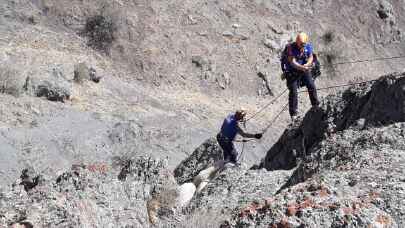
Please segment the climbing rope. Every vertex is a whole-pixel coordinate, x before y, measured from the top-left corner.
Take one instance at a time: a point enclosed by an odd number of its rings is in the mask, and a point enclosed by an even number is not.
[[[362,81],[360,82],[350,83],[332,86],[324,87],[315,89],[317,90],[317,91],[343,87],[357,85],[372,82],[378,81],[378,79],[374,79],[372,80]],[[254,118],[258,114],[263,111],[269,106],[279,99],[286,91],[287,89],[281,93],[274,99],[258,111],[251,116],[250,118],[245,121],[245,123],[250,120]],[[287,104],[283,106],[282,110],[277,114],[275,118],[273,118],[263,131],[263,133],[267,132],[267,131],[275,122],[279,117],[286,109],[288,106],[288,102]],[[300,93],[307,92],[307,90],[302,90],[298,92]]]
[[[265,109],[271,105],[281,97],[288,89],[286,89],[283,91],[276,97],[264,106],[258,111],[252,115],[252,116],[245,120],[244,123],[245,123],[254,118],[260,113],[265,110]]]
[[[399,55],[401,56],[383,57],[373,58],[360,60],[356,60],[340,62],[336,63],[327,64],[323,64],[320,66],[334,66],[338,65],[351,64],[369,62],[381,61],[385,60],[400,59],[405,58],[405,55]],[[245,123],[256,117],[256,116],[279,99],[288,89],[286,89],[283,91],[276,97],[264,106],[250,117],[244,121]],[[317,91],[322,90],[330,89],[332,88],[336,88],[354,85],[377,81],[376,79],[374,80],[364,81],[356,83],[352,83],[340,85],[326,87],[322,88],[318,88]],[[299,91],[299,93],[306,92],[304,91]]]
[[[237,162],[242,163],[243,162],[243,158],[245,143],[245,141],[243,141],[242,146],[241,153],[238,159],[237,158]]]
[[[262,134],[264,134],[270,127],[281,115],[286,109],[288,107],[288,103],[284,105],[282,109],[272,120],[268,126],[264,129],[263,128]],[[253,141],[255,139],[243,139],[241,140],[235,140],[235,142],[242,142],[242,147],[240,155],[237,161],[241,163],[243,162],[243,157],[245,145],[246,141],[247,142]]]
[[[396,59],[400,59],[405,58],[405,55],[400,55],[402,56],[385,57],[382,57],[370,59],[356,60],[351,61],[347,61],[335,63],[325,64],[321,64],[321,66],[332,66],[348,64],[361,63],[367,62],[371,62],[387,60]]]
[[[326,66],[334,66],[347,64],[351,64],[369,62],[388,60],[405,58],[405,56],[395,56],[393,57],[383,57],[371,59],[367,59],[350,61],[341,62],[328,64],[327,63]],[[256,112],[250,117],[246,119],[243,123],[245,126],[248,121],[249,121],[256,117],[256,116],[262,112],[271,105],[275,103],[281,96],[285,94],[288,89],[288,88],[283,91],[277,96],[264,106]],[[370,80],[352,83],[343,84],[319,88],[316,89],[317,91],[343,87],[357,85],[372,82],[378,81],[378,79],[372,79],[374,80]],[[281,110],[270,122],[263,130],[263,135],[270,128],[287,108],[288,104],[289,103],[285,104]],[[242,148],[241,153],[238,159],[243,161],[243,155],[244,151],[245,143],[250,141],[252,140],[248,140],[242,139],[243,140],[238,140],[235,142],[242,142]],[[300,93],[306,92],[306,90],[300,90],[302,91],[297,91]],[[325,65],[321,65],[321,66],[325,66]]]
[[[372,80],[364,81],[360,82],[344,84],[332,86],[324,87],[315,89],[317,90],[317,91],[330,89],[334,88],[338,88],[343,87],[355,85],[364,84],[366,83],[378,81],[378,79],[374,79]],[[307,90],[303,90],[299,91],[299,93],[307,92],[305,91]]]
[[[240,140],[235,140],[238,142],[242,142],[242,148],[241,153],[237,160],[237,162],[240,162],[240,164],[243,160],[243,155],[244,151],[245,143],[250,141],[254,139],[244,139],[244,138]],[[244,128],[246,128],[246,122],[248,121],[244,121],[243,124]]]
[[[288,103],[286,103],[281,110],[270,122],[266,127],[267,128],[264,128],[262,132],[263,132],[263,134],[270,128],[281,115],[287,108],[288,107]]]
[[[243,156],[245,145],[245,143],[250,142],[256,140],[254,139],[243,139],[239,140],[234,140],[234,142],[240,142],[242,143],[242,147],[241,152],[237,161],[240,162],[238,161],[242,162],[243,160]]]
[[[325,87],[318,88],[316,89],[317,91],[330,89],[334,88],[338,88],[356,85],[364,84],[366,83],[378,81],[378,79],[372,79],[374,80],[369,80],[358,82],[343,84]],[[254,113],[251,117],[244,121],[245,123],[256,117],[257,115],[263,111],[268,107],[278,100],[288,89],[286,89],[283,91],[276,97],[264,106],[258,111]],[[300,90],[302,91],[298,91],[298,93],[308,92],[306,91],[308,90]]]

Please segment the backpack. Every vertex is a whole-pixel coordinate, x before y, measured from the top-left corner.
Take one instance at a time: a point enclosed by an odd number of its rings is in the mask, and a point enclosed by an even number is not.
[[[285,74],[289,71],[287,70],[288,60],[288,52],[290,48],[291,44],[287,44],[281,53],[280,60],[281,68],[283,76],[284,75],[284,79],[286,75]]]
[[[317,54],[313,53],[313,66],[311,72],[312,73],[312,77],[314,80],[321,75],[321,65],[318,57]]]
[[[287,44],[281,53],[280,60],[281,67],[282,73],[282,79],[284,80],[289,72],[287,69],[288,64],[288,52],[291,47],[291,43]],[[321,65],[318,57],[317,54],[313,53],[313,63],[312,72],[311,70],[313,80],[314,80],[321,75]]]

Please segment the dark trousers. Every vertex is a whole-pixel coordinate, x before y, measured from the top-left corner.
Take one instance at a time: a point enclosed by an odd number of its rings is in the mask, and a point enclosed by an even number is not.
[[[221,135],[222,134],[217,134],[217,140],[219,144],[223,151],[223,155],[225,162],[229,162],[236,163],[237,161],[237,155],[238,155],[233,143],[233,142],[226,137]]]
[[[312,105],[314,106],[319,104],[316,88],[314,81],[312,78],[311,72],[295,72],[293,73],[288,73],[286,78],[287,82],[287,86],[289,90],[289,111],[291,116],[293,116],[297,114],[298,106],[298,88],[300,87],[301,83],[307,87],[310,100]]]

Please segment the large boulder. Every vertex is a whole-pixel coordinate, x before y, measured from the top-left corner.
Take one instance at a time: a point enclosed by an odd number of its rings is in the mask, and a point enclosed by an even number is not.
[[[55,67],[44,72],[40,75],[30,76],[32,77],[27,77],[24,88],[30,95],[38,97],[44,97],[50,101],[54,101],[63,102],[69,99],[72,93],[72,87],[71,83],[67,78],[63,70],[57,67]]]
[[[176,200],[176,206],[178,207],[182,207],[186,206],[190,202],[194,195],[196,191],[196,186],[192,183],[185,183],[178,187],[179,195],[179,196]]]
[[[226,167],[226,162],[223,160],[217,161],[214,165],[207,168],[201,171],[198,175],[194,177],[193,182],[197,189],[196,188],[197,193],[200,193],[206,186],[206,185],[222,172]]]
[[[96,75],[96,70],[92,67],[88,67],[86,63],[82,62],[77,64],[74,66],[74,75],[73,80],[78,83],[82,83],[85,81],[92,81],[97,83],[100,81],[101,77]]]
[[[216,162],[223,159],[223,152],[215,138],[211,138],[207,140],[196,149],[194,151],[190,156],[183,161],[176,167],[174,171],[174,175],[178,183],[182,184],[186,182],[191,182],[195,176],[197,176],[202,170],[207,168],[212,165]]]
[[[17,97],[18,96],[23,92],[24,82],[25,84],[25,79],[21,72],[18,70],[10,67],[11,64],[7,63],[3,63],[0,67],[0,93],[3,93],[12,95]]]
[[[227,165],[222,172],[218,173],[211,179],[205,185],[195,196],[188,208],[190,213],[196,215],[213,214],[212,220],[210,224],[217,222],[214,227],[218,227],[220,222],[226,219],[229,219],[234,208],[245,207],[249,207],[252,202],[263,201],[273,196],[291,175],[292,171],[277,171],[269,172],[264,169],[258,170],[248,170],[243,166],[239,166],[231,167]]]

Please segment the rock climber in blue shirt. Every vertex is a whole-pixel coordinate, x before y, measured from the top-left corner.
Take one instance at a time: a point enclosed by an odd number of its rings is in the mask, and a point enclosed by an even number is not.
[[[225,162],[230,162],[236,164],[237,162],[237,158],[238,154],[234,146],[233,142],[237,134],[241,135],[243,137],[260,139],[263,135],[261,133],[253,134],[245,132],[243,130],[239,124],[243,121],[246,115],[246,111],[242,110],[237,110],[236,112],[229,115],[224,119],[220,132],[217,136],[217,139],[219,144],[223,150]]]
[[[287,46],[287,55],[288,61],[286,65],[286,74],[287,86],[289,90],[289,109],[290,115],[293,121],[297,118],[298,102],[298,88],[301,82],[306,86],[308,90],[309,96],[312,106],[318,106],[319,102],[318,98],[315,84],[311,74],[312,67],[314,58],[313,57],[313,49],[312,45],[308,41],[309,39],[307,34],[302,32],[297,35],[295,42]]]

